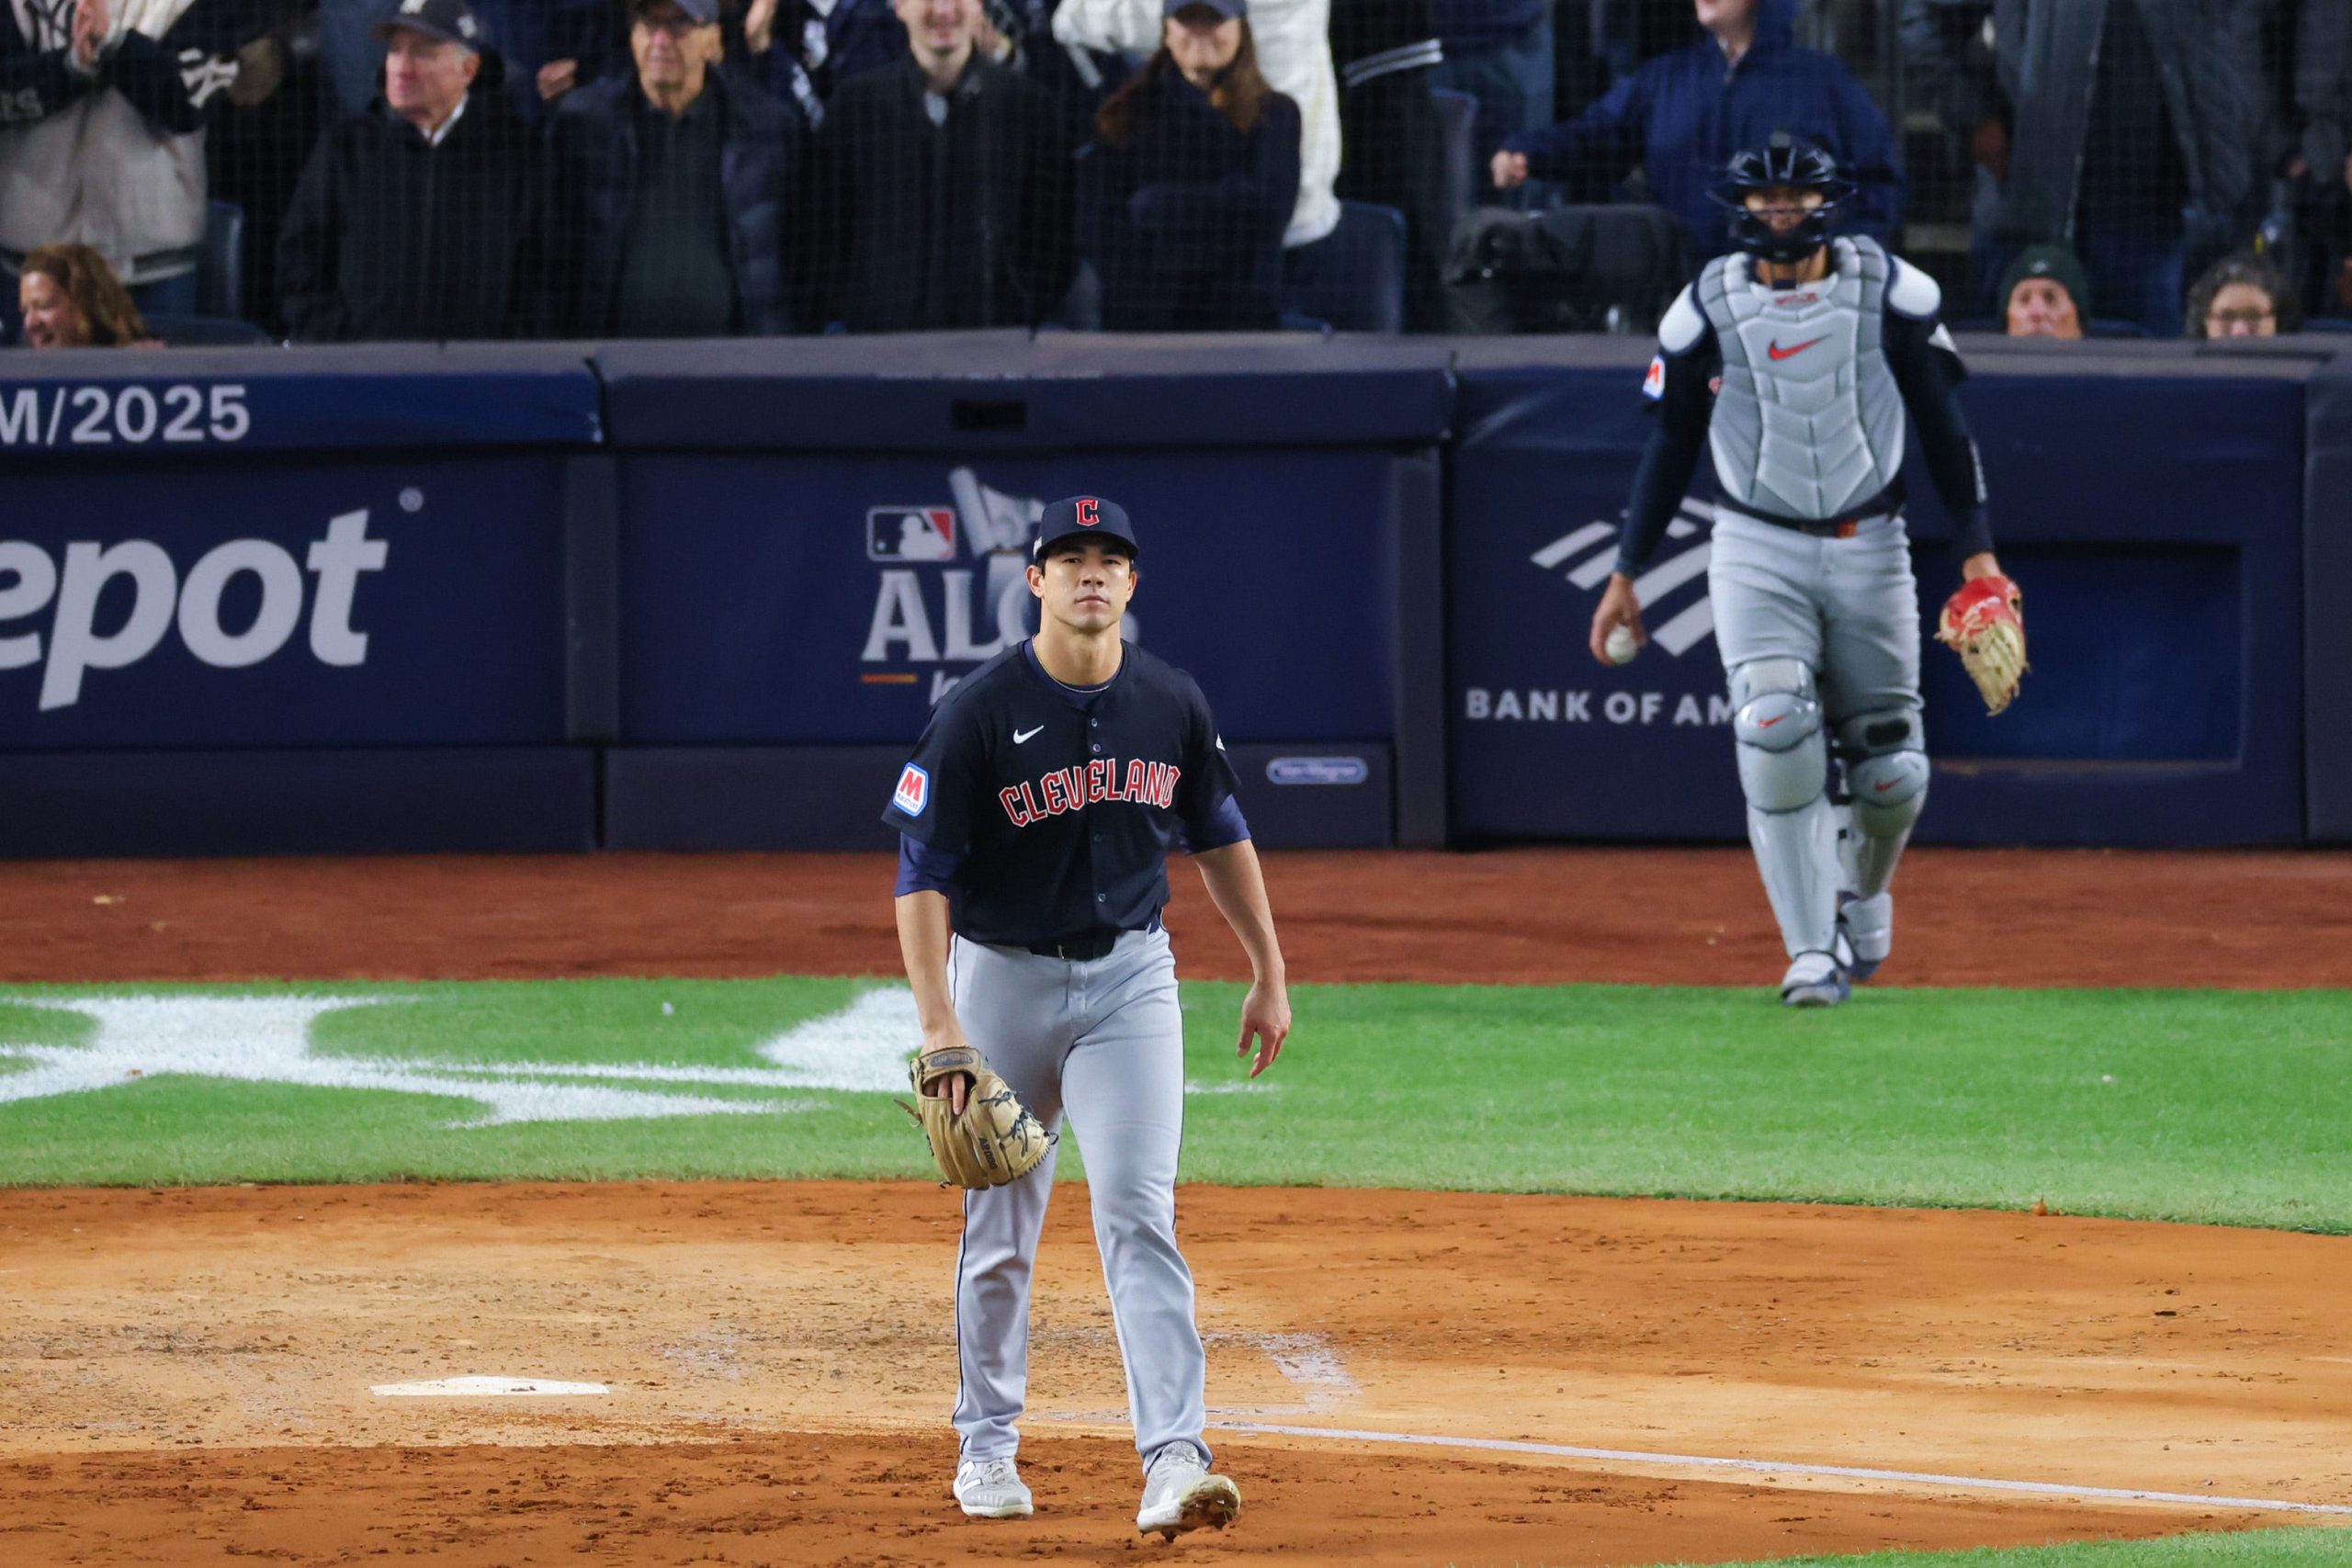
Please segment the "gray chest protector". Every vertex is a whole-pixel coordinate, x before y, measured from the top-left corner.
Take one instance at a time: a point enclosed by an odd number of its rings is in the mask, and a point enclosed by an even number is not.
[[[1697,303],[1716,333],[1724,367],[1709,433],[1722,495],[1738,508],[1806,521],[1839,518],[1871,500],[1894,481],[1902,463],[1905,435],[1905,407],[1881,344],[1891,262],[1877,243],[1862,236],[1834,241],[1832,275],[1820,282],[1768,288],[1753,282],[1751,258],[1737,253],[1713,260],[1703,269],[1694,289]]]

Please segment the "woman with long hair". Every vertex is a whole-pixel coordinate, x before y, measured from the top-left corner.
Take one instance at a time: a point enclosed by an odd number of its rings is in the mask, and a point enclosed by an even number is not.
[[[1164,0],[1162,46],[1127,85],[1102,105],[1096,117],[1097,140],[1080,164],[1080,234],[1102,279],[1104,327],[1134,331],[1260,329],[1278,326],[1282,239],[1297,197],[1302,122],[1296,104],[1269,87],[1258,68],[1243,0]]]
[[[129,293],[103,255],[88,244],[67,243],[40,245],[27,254],[21,271],[19,296],[24,345],[34,348],[138,346],[149,343],[147,328]]]

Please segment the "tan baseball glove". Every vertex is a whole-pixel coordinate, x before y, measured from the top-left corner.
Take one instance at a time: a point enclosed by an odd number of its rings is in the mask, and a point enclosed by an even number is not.
[[[1025,1176],[1043,1160],[1054,1139],[975,1047],[943,1047],[919,1055],[910,1066],[916,1105],[904,1106],[922,1128],[935,1162],[949,1184],[973,1190],[1004,1185]],[[947,1079],[961,1073],[972,1078],[961,1116],[953,1111]]]
[[[2021,675],[2029,670],[2019,591],[2008,577],[1994,574],[1966,581],[1948,599],[1939,615],[1938,639],[1955,649],[1993,715],[2000,715],[2017,695]]]

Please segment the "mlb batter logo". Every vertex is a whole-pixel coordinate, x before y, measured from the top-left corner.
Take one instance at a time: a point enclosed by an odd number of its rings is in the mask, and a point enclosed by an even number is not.
[[[904,769],[893,795],[893,804],[909,817],[919,817],[927,806],[929,787],[928,773],[922,766],[910,762]]]
[[[1662,355],[1654,355],[1644,379],[1642,387],[1643,396],[1655,400],[1662,398],[1666,375]]]
[[[920,506],[882,506],[869,509],[865,517],[869,560],[890,562],[949,562],[956,558],[956,513],[953,507]]]

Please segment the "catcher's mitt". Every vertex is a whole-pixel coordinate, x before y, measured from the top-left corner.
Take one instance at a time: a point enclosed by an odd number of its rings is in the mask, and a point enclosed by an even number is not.
[[[1955,649],[1993,715],[2000,714],[2018,694],[2020,677],[2029,670],[2019,591],[2010,579],[1996,573],[1966,581],[1948,599],[1939,615],[1938,639]]]
[[[1045,1156],[1053,1141],[1040,1122],[975,1048],[943,1047],[916,1056],[910,1070],[917,1105],[902,1105],[922,1128],[935,1162],[949,1183],[971,1190],[1005,1185],[1029,1173]],[[961,1116],[953,1111],[946,1080],[960,1073],[972,1078]]]

